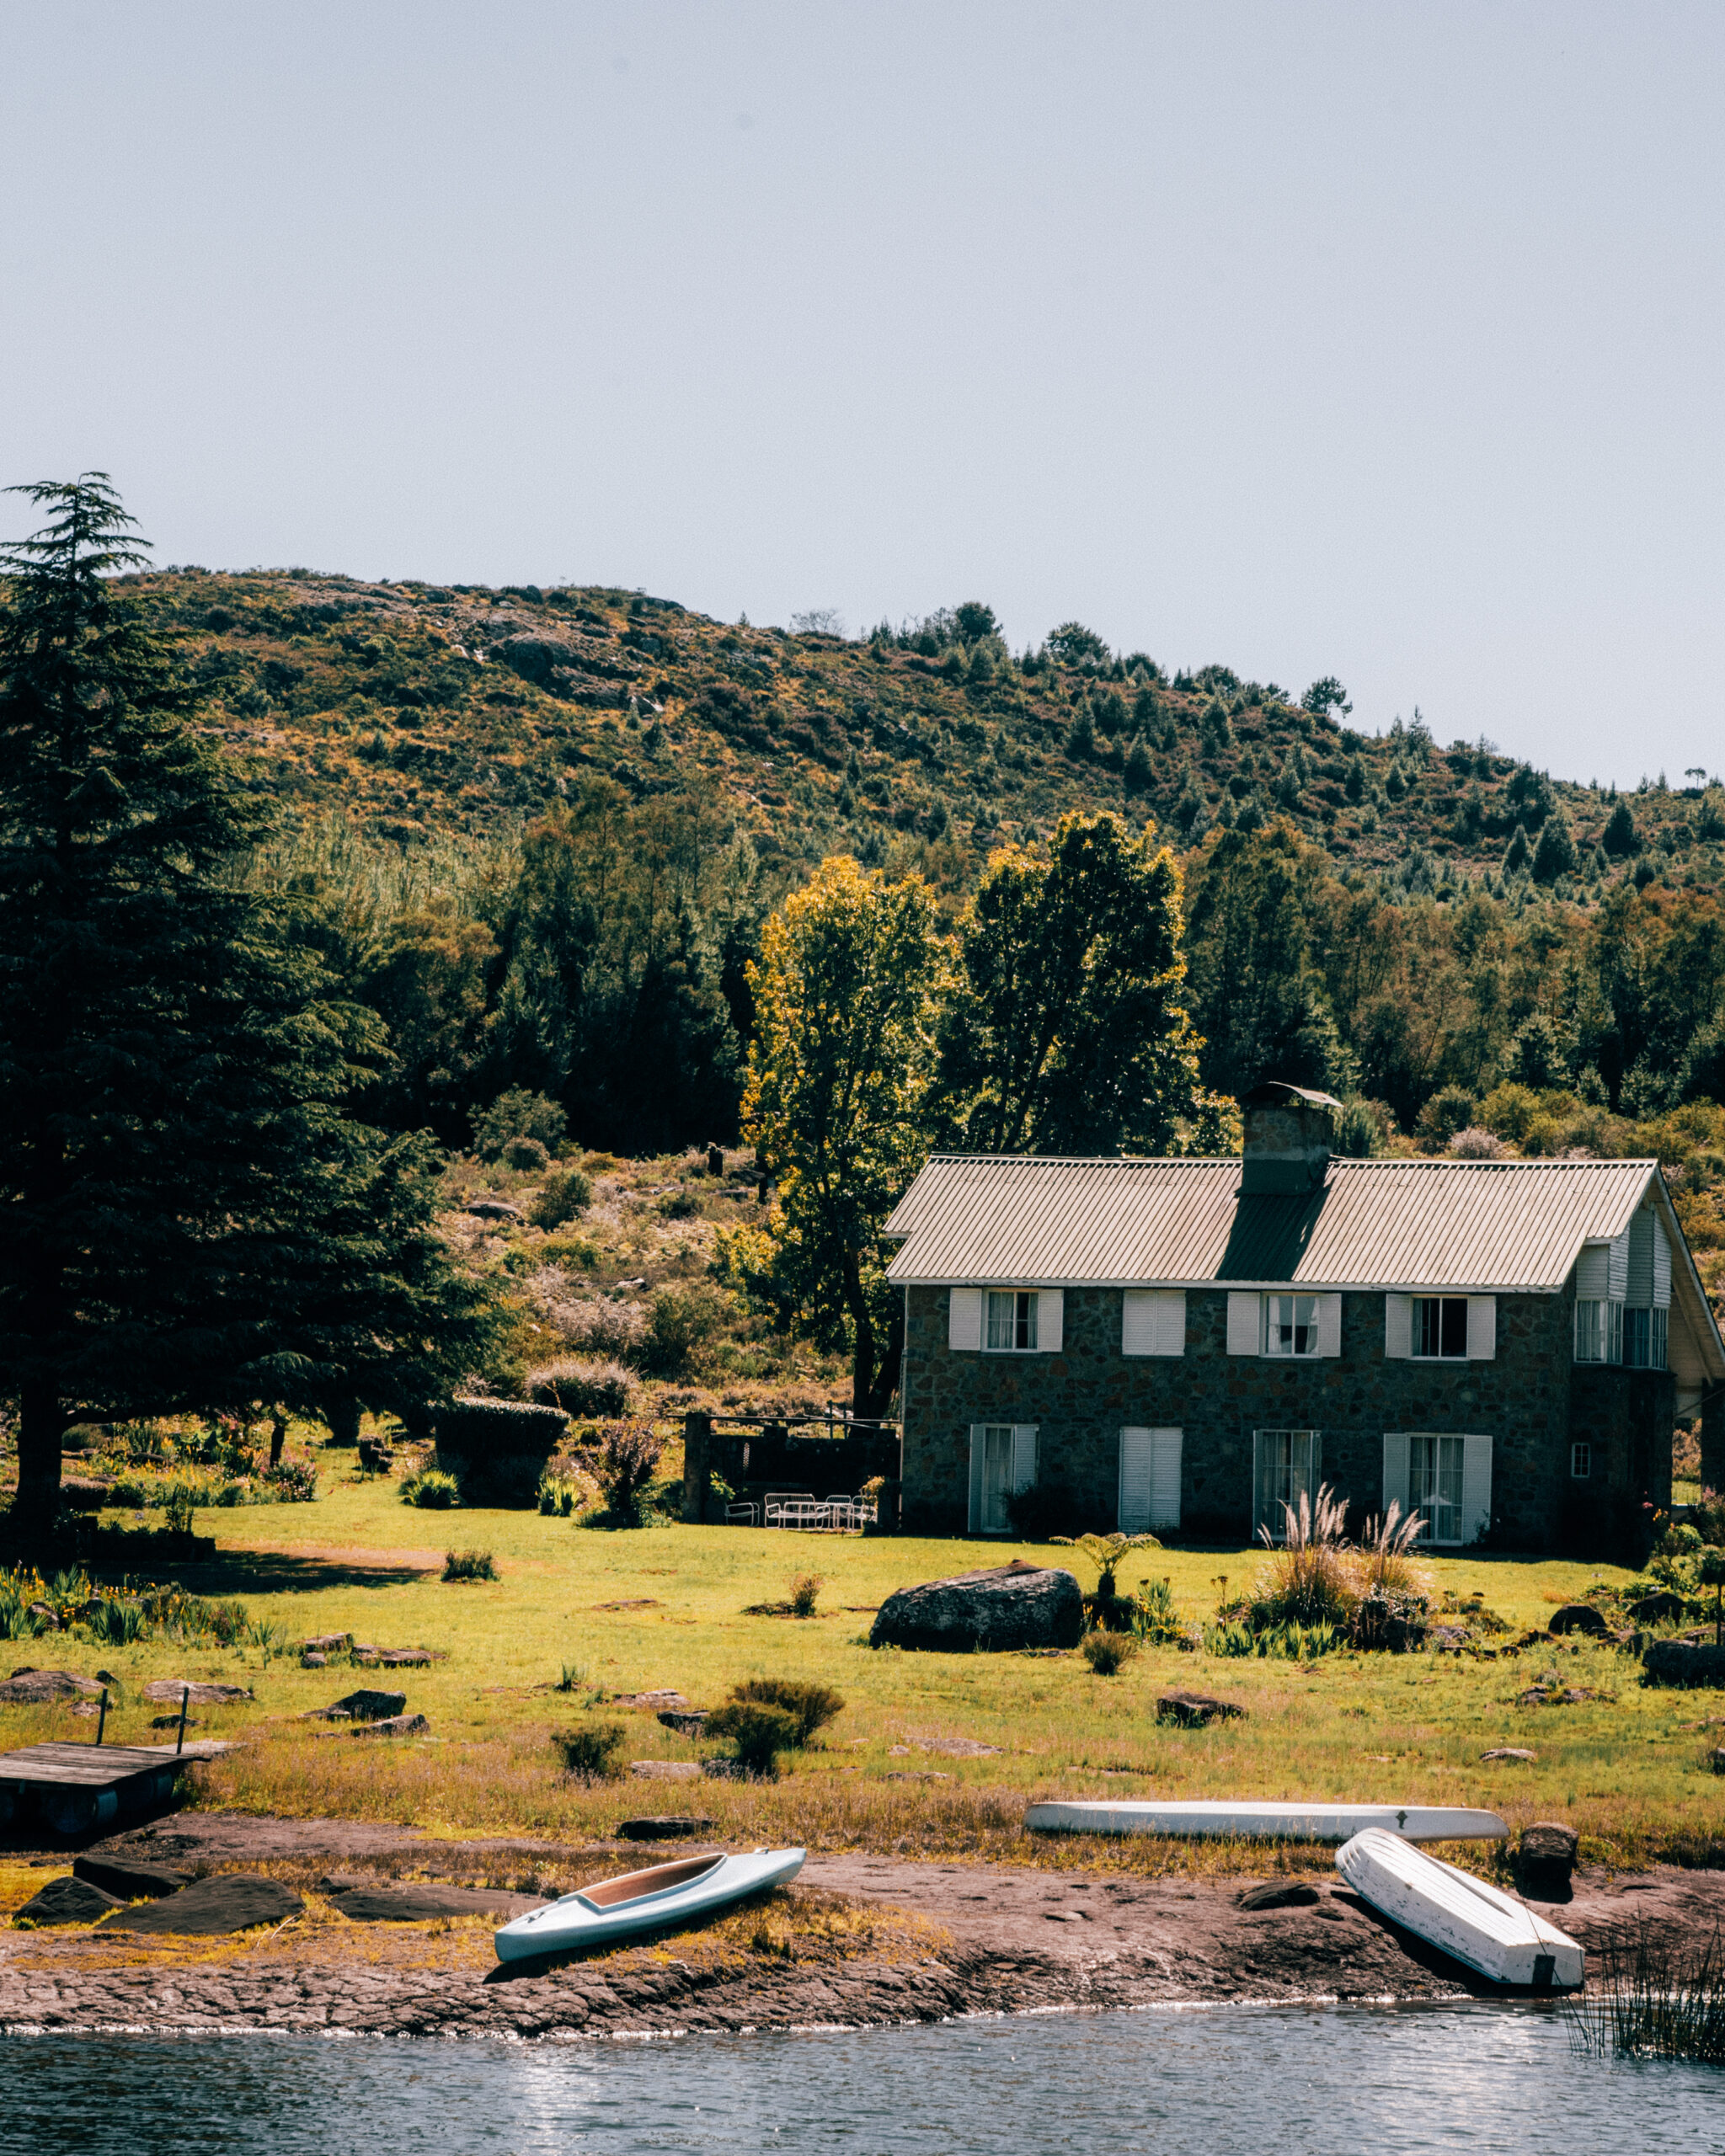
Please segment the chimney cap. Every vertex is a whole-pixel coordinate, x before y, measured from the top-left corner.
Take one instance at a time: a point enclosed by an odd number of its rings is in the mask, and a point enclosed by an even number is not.
[[[1242,1107],[1291,1106],[1296,1102],[1340,1111],[1343,1104],[1333,1097],[1323,1092],[1277,1081],[1265,1081],[1242,1096],[1240,1104]]]

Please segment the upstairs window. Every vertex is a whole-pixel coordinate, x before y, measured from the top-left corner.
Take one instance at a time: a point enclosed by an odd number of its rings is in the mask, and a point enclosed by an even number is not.
[[[1669,1313],[1664,1307],[1625,1309],[1622,1318],[1622,1362],[1626,1367],[1662,1369],[1667,1367]]]
[[[1038,1296],[1037,1291],[1010,1290],[990,1290],[987,1294],[985,1347],[991,1352],[1035,1352],[1038,1347]]]
[[[1264,1298],[1264,1353],[1273,1356],[1316,1356],[1318,1353],[1318,1297],[1314,1294],[1268,1294]]]
[[[1415,1296],[1413,1299],[1413,1356],[1419,1358],[1466,1360],[1468,1353],[1467,1322],[1469,1305],[1466,1297]]]
[[[1599,1299],[1579,1299],[1575,1306],[1575,1360],[1579,1363],[1618,1364],[1623,1360],[1623,1306],[1621,1302]]]

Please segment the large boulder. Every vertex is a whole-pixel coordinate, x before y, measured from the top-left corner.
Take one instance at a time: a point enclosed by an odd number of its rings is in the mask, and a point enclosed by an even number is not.
[[[119,1907],[118,1899],[87,1881],[73,1876],[61,1876],[51,1881],[15,1913],[15,1924],[43,1928],[95,1923]]]
[[[182,1889],[191,1882],[192,1872],[180,1867],[154,1865],[142,1861],[115,1856],[81,1855],[74,1860],[73,1876],[119,1901],[163,1898]]]
[[[899,1590],[889,1597],[878,1613],[869,1636],[870,1646],[940,1652],[1012,1651],[1027,1648],[1070,1648],[1076,1645],[1086,1630],[1082,1595],[1076,1577],[1066,1570],[1015,1561],[1003,1567],[982,1570]]]
[[[15,1705],[40,1705],[99,1694],[104,1688],[100,1683],[65,1670],[24,1668],[15,1671],[10,1678],[0,1684],[0,1703]]]
[[[1649,1684],[1725,1689],[1725,1646],[1668,1640],[1649,1643],[1643,1659],[1643,1681]]]

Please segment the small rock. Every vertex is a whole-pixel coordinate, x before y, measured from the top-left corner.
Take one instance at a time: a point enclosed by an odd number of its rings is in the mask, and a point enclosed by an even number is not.
[[[254,1694],[249,1689],[213,1682],[198,1682],[176,1678],[152,1680],[142,1688],[142,1697],[150,1701],[179,1703],[185,1693],[189,1693],[190,1704],[215,1705],[235,1704],[252,1700]]]
[[[307,1639],[302,1644],[302,1653],[315,1653],[326,1655],[350,1651],[353,1644],[353,1636],[350,1631],[316,1636]]]
[[[494,1200],[478,1200],[469,1203],[462,1209],[467,1214],[483,1219],[506,1219],[520,1222],[524,1217],[518,1209],[505,1202]]]
[[[709,1710],[663,1710],[659,1712],[657,1718],[661,1724],[687,1737],[698,1738],[703,1734]]]
[[[29,1605],[28,1614],[35,1620],[41,1629],[53,1630],[63,1629],[62,1620],[51,1604],[42,1601],[36,1601]]]
[[[920,1739],[915,1740],[916,1748],[921,1751],[953,1758],[969,1758],[999,1755],[1004,1748],[961,1737],[953,1737]]]
[[[301,1656],[301,1667],[307,1668],[322,1668],[328,1665],[328,1656],[323,1652],[308,1652]]]
[[[1542,1871],[1561,1872],[1566,1878],[1573,1867],[1578,1849],[1578,1833],[1562,1822],[1536,1822],[1522,1829],[1517,1853],[1523,1865]]]
[[[179,1868],[116,1858],[80,1855],[73,1862],[74,1875],[120,1901],[158,1898],[176,1892],[191,1882],[191,1872]]]
[[[98,1696],[103,1689],[101,1684],[65,1670],[23,1669],[14,1672],[11,1678],[0,1684],[0,1704],[38,1705],[77,1698]]]
[[[93,1923],[120,1907],[120,1899],[86,1880],[67,1875],[51,1881],[15,1913],[13,1922],[45,1928]]]
[[[348,1719],[357,1721],[380,1721],[401,1716],[407,1706],[405,1694],[368,1689],[360,1689],[344,1696],[327,1710],[318,1710],[328,1719]]]
[[[215,1935],[234,1933],[259,1924],[278,1924],[303,1910],[302,1897],[274,1878],[252,1872],[214,1874],[158,1901],[104,1918],[101,1929],[131,1932]]]
[[[1564,1636],[1575,1631],[1597,1636],[1604,1636],[1610,1629],[1603,1614],[1596,1609],[1583,1604],[1573,1604],[1562,1606],[1555,1611],[1549,1622],[1549,1630],[1554,1636]]]
[[[380,1650],[376,1657],[378,1665],[384,1667],[429,1667],[434,1659],[431,1652],[423,1648]]]
[[[1725,1747],[1713,1748],[1708,1756],[1708,1763],[1714,1774],[1725,1774]]]
[[[430,1731],[429,1720],[422,1714],[404,1714],[357,1722],[349,1733],[355,1737],[391,1737],[418,1734]]]
[[[1536,1754],[1530,1749],[1514,1747],[1503,1747],[1487,1750],[1480,1755],[1482,1761],[1486,1762],[1505,1760],[1532,1764],[1536,1760]]]
[[[1236,1897],[1236,1905],[1242,1909],[1253,1911],[1316,1904],[1320,1899],[1318,1890],[1309,1883],[1295,1881],[1272,1881],[1246,1890]]]
[[[1216,1719],[1244,1718],[1247,1711],[1242,1706],[1215,1697],[1178,1689],[1157,1699],[1156,1717],[1157,1723],[1191,1728],[1204,1726]]]
[[[366,1882],[331,1894],[332,1904],[350,1920],[360,1922],[423,1922],[454,1915],[500,1914],[511,1919],[543,1905],[544,1897],[495,1890],[473,1889],[432,1882],[409,1882],[402,1885]]]
[[[181,1717],[178,1713],[172,1713],[152,1717],[150,1725],[151,1728],[158,1730],[176,1729],[179,1726]],[[184,1726],[189,1730],[198,1728],[200,1725],[197,1717],[187,1716]]]
[[[714,1822],[708,1817],[690,1815],[644,1815],[620,1821],[616,1831],[619,1838],[639,1841],[658,1841],[686,1837],[710,1832]]]
[[[1465,1625],[1438,1625],[1431,1627],[1427,1635],[1427,1642],[1429,1651],[1437,1653],[1461,1653],[1471,1644],[1471,1636]]]
[[[621,1706],[630,1706],[662,1710],[688,1710],[689,1703],[683,1694],[675,1689],[660,1689],[633,1694],[613,1694],[607,1704]],[[600,1605],[606,1609],[659,1606],[656,1603],[647,1601]]]
[[[698,1762],[654,1759],[631,1762],[630,1772],[638,1778],[668,1780],[692,1780],[700,1778],[702,1769]]]

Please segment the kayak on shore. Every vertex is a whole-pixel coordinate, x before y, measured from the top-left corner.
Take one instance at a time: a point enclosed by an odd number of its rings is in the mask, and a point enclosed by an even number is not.
[[[1517,1899],[1484,1881],[1416,1849],[1394,1833],[1370,1828],[1353,1837],[1337,1852],[1336,1866],[1349,1886],[1385,1917],[1495,1983],[1539,1990],[1575,1988],[1583,1982],[1586,1959],[1582,1945]]]
[[[807,1851],[798,1849],[760,1849],[744,1854],[709,1853],[638,1870],[594,1884],[511,1921],[494,1935],[498,1959],[507,1961],[606,1945],[640,1933],[687,1924],[793,1878],[802,1867]]]
[[[1381,1828],[1408,1842],[1508,1838],[1508,1824],[1494,1812],[1464,1807],[1322,1803],[1317,1801],[1204,1800],[1167,1801],[1125,1800],[1111,1801],[1052,1801],[1030,1804],[1023,1821],[1028,1831],[1295,1840],[1344,1843],[1366,1828]]]

